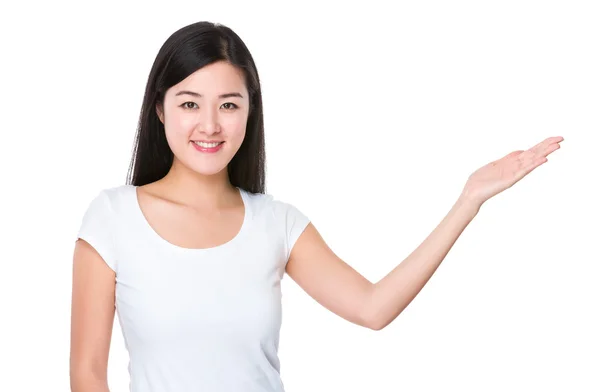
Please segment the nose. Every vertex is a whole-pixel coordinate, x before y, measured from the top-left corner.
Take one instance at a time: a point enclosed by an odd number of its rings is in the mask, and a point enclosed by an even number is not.
[[[220,126],[217,122],[213,121],[209,121],[211,122],[205,122],[203,126],[200,127],[200,131],[208,135],[213,135],[211,134],[219,133],[221,129],[220,130]]]
[[[214,109],[205,108],[207,109],[200,111],[199,116],[197,123],[198,130],[203,133],[210,135],[220,132],[221,130],[217,113]]]

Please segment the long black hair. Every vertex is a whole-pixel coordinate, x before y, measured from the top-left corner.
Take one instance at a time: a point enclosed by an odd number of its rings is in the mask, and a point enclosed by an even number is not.
[[[206,21],[202,21],[188,25],[178,30],[167,39],[159,51],[149,74],[134,142],[133,153],[127,175],[127,184],[140,186],[162,179],[171,168],[174,156],[167,142],[164,126],[156,112],[156,104],[163,104],[166,91],[199,69],[214,62],[224,60],[243,71],[250,103],[245,137],[239,149],[228,165],[227,170],[231,184],[253,193],[265,193],[265,149],[263,115],[261,89],[257,70],[250,52],[239,36],[229,28],[223,25]]]

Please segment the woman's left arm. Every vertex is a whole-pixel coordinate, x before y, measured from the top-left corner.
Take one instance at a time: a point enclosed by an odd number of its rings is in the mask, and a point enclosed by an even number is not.
[[[483,203],[516,183],[537,167],[546,162],[548,155],[559,148],[563,137],[551,137],[526,151],[518,150],[486,165],[474,172],[469,178],[459,198],[450,211],[428,237],[401,263],[377,283],[373,284],[338,257],[327,245],[314,226],[310,223],[304,232],[298,239],[291,253],[286,269],[287,274],[302,287],[308,294],[325,307],[345,319],[357,324],[376,330],[382,329],[395,319],[417,295],[434,273],[465,228],[477,214]]]

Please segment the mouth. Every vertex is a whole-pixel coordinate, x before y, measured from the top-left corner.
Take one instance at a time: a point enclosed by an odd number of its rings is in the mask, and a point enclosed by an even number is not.
[[[195,141],[191,141],[191,142],[196,150],[201,152],[208,153],[213,153],[219,151],[222,147],[225,142],[224,141],[216,142]]]
[[[218,146],[224,143],[224,141],[206,142],[208,141],[196,141],[192,140],[192,144],[193,143],[198,146],[204,148],[213,148]]]

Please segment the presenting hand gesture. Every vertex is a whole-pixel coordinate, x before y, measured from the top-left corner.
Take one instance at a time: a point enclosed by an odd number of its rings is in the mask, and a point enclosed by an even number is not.
[[[554,151],[560,148],[559,143],[565,139],[560,137],[550,137],[533,147],[525,151],[519,150],[512,152],[500,159],[487,164],[471,174],[463,190],[463,196],[479,205],[483,204],[487,200],[510,187],[523,178],[537,167],[548,161],[547,156]]]

